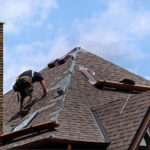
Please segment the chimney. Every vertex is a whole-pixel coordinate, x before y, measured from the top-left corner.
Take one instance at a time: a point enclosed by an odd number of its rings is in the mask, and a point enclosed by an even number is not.
[[[5,23],[1,22],[0,23],[0,134],[2,134],[2,130],[3,120],[3,111],[2,107],[3,99],[3,24]]]

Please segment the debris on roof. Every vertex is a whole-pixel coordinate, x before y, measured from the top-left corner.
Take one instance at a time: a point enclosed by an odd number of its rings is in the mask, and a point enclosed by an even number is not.
[[[124,79],[119,82],[121,83],[133,85],[135,85],[135,82],[133,80],[129,79]]]
[[[81,71],[86,77],[88,80],[92,85],[95,85],[97,81],[92,77],[92,75],[94,76],[95,75],[95,72],[87,68],[84,68],[83,66],[79,66],[79,71]],[[91,72],[89,73],[89,72]],[[90,73],[91,73],[91,74]],[[91,74],[92,74],[92,75]]]
[[[116,90],[131,91],[145,91],[150,90],[150,86],[136,85],[135,86],[135,82],[133,80],[127,79],[123,79],[122,81],[118,82],[109,81],[101,80],[96,81],[93,76],[95,75],[95,72],[94,71],[89,69],[82,66],[79,66],[79,71],[81,71],[92,85],[94,85],[98,88],[99,88],[103,89],[104,87],[113,88],[118,89]]]
[[[122,108],[120,112],[121,115],[128,102],[130,98],[130,94],[127,98],[125,103]]]
[[[58,60],[58,64],[61,65],[65,63],[71,56],[72,55],[67,54],[69,55],[66,55],[62,57],[59,59]]]
[[[69,53],[68,55],[66,55],[58,59],[58,58],[50,62],[48,65],[49,68],[52,68],[56,66],[64,64],[71,56]]]
[[[59,59],[54,59],[56,60],[51,61],[48,65],[49,68],[52,68],[56,66]]]
[[[64,94],[66,90],[66,88],[64,87],[60,87],[62,88],[58,88],[57,93],[55,97],[56,98]]]

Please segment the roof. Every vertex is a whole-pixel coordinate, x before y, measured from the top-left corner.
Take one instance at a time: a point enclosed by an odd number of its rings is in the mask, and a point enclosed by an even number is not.
[[[150,92],[148,90],[148,92],[141,94],[134,95],[129,97],[127,104],[121,114],[121,110],[122,110],[124,103],[125,105],[125,100],[121,99],[115,100],[117,101],[110,102],[106,104],[101,107],[97,108],[96,111],[98,116],[102,122],[108,134],[111,138],[111,144],[108,149],[113,150],[117,148],[117,149],[121,149],[123,150],[128,149],[130,145],[132,140],[136,133],[149,107],[150,102],[149,100],[150,96]]]
[[[21,117],[19,113],[19,105],[16,94],[12,90],[4,95],[3,114],[4,127],[8,130],[19,125],[30,116],[33,112],[38,111],[38,113],[28,124],[29,127],[44,122],[52,120],[56,121],[61,125],[56,129],[57,131],[41,133],[37,135],[31,135],[25,138],[12,141],[3,146],[4,150],[7,146],[7,148],[17,147],[30,144],[44,139],[49,139],[51,140],[56,139],[60,141],[63,140],[75,142],[88,142],[108,146],[108,149],[115,149],[120,147],[124,150],[128,149],[135,136],[136,132],[140,126],[145,115],[150,105],[149,100],[150,92],[140,92],[140,93],[120,91],[111,89],[98,89],[88,82],[84,75],[79,70],[79,64],[90,69],[95,72],[94,78],[97,80],[108,80],[118,82],[126,78],[134,80],[136,84],[138,84],[150,86],[150,81],[149,81],[122,68],[97,56],[82,49],[73,49],[68,55],[72,56],[68,58],[62,63],[55,63],[58,61],[53,61],[54,64],[51,68],[47,67],[42,70],[41,73],[45,79],[48,93],[46,97],[42,99],[38,99],[42,94],[42,90],[39,83],[35,83],[32,101],[30,105],[30,112],[26,117]],[[58,95],[60,89],[62,94]],[[53,137],[51,138],[51,133],[53,133]],[[123,113],[120,114],[121,109]],[[128,140],[125,139],[129,136]],[[122,110],[123,106],[125,106],[123,110]]]

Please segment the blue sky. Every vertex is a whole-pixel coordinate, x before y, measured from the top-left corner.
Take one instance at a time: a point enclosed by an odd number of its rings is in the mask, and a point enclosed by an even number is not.
[[[38,71],[47,66],[50,61],[65,54],[76,46],[80,46],[85,49],[114,63],[127,69],[148,79],[150,79],[150,72],[149,68],[150,60],[150,41],[149,43],[150,35],[150,0],[74,0],[0,0],[0,20],[5,22],[4,29],[4,93],[11,89],[17,75],[23,71],[29,69],[34,69]]]

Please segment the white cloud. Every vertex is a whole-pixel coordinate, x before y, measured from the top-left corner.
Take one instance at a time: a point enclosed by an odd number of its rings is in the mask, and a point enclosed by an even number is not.
[[[137,15],[136,14],[135,18],[132,18],[135,20],[131,26],[131,32],[132,32],[138,36],[144,36],[148,34],[149,34],[150,30],[150,19],[149,14],[150,16],[150,11],[142,12],[139,11]]]
[[[108,1],[106,2],[107,8],[105,12],[102,12],[98,13],[98,12],[90,18],[86,20],[80,20],[76,21],[76,25],[78,26],[79,31],[79,35],[78,37],[80,38],[79,42],[84,48],[97,54],[100,56],[107,57],[121,56],[127,58],[134,59],[145,58],[146,54],[142,51],[139,44],[141,39],[149,35],[150,35],[150,11],[146,10],[140,9],[140,7],[135,9],[132,7],[131,2],[130,0],[124,1],[114,0],[116,1]]]
[[[58,3],[57,5],[56,0],[0,0],[0,20],[6,22],[5,27],[6,27],[6,31],[9,32],[18,33],[20,29],[22,29],[24,25],[41,25],[47,18],[52,8],[56,8],[58,7]]]
[[[33,51],[34,50],[32,46],[24,44],[19,44],[21,45],[17,45],[15,49],[16,51],[24,53]]]
[[[70,42],[66,36],[65,35],[61,35],[58,37],[56,36],[50,51],[49,50],[49,55],[51,59],[59,58],[60,57],[64,55],[75,47],[77,46],[75,45],[70,43]]]

